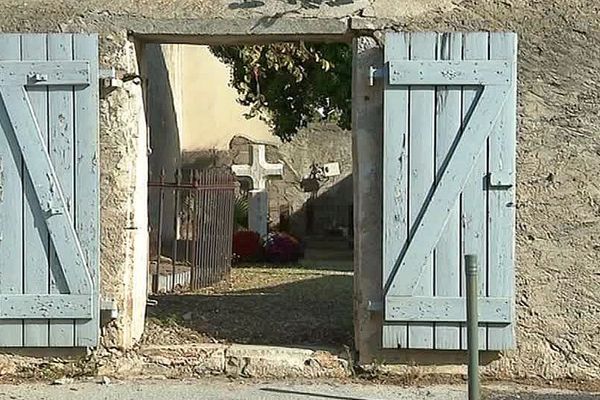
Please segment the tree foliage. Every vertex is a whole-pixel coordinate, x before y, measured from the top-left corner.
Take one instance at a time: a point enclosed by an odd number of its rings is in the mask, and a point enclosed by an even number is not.
[[[310,122],[325,118],[346,129],[350,129],[351,103],[351,48],[346,44],[314,44],[298,42],[245,46],[220,46],[212,47],[212,51],[219,59],[232,67],[232,84],[240,95],[240,103],[250,107],[247,118],[259,117],[269,123],[275,135],[286,141],[291,140],[298,131]]]

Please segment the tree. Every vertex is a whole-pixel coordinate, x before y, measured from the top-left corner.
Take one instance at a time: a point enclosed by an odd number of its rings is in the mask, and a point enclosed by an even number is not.
[[[351,82],[352,54],[350,46],[346,44],[314,44],[299,42],[289,43],[285,42],[266,45],[244,46],[215,46],[210,49],[219,59],[232,67],[232,84],[240,95],[240,103],[250,107],[247,118],[259,117],[269,123],[275,135],[286,141],[291,140],[298,131],[310,122],[325,118],[330,121],[334,121],[343,128],[349,129],[351,120]]]

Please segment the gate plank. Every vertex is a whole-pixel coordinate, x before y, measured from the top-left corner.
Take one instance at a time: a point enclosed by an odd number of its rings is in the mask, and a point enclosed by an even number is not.
[[[409,146],[409,173],[408,194],[409,228],[412,229],[417,223],[420,211],[426,204],[428,195],[434,181],[435,172],[434,168],[435,158],[435,97],[436,91],[434,86],[412,86],[410,90],[409,109],[409,129],[410,133]],[[437,33],[422,33],[413,33],[411,39],[410,56],[411,60],[431,60],[436,58]],[[408,327],[409,331],[409,347],[415,349],[428,349],[433,348],[434,336],[434,323],[410,323]],[[433,297],[433,269],[434,253],[433,248],[426,256],[422,272],[413,291],[414,296]],[[403,279],[403,271],[400,271],[400,279]]]
[[[479,296],[486,296],[487,272],[487,196],[485,188],[485,183],[487,168],[487,144],[475,160],[472,171],[463,191],[463,208],[461,218],[463,233],[462,237],[463,254],[473,254],[478,257],[479,269],[478,281],[479,291]],[[463,60],[488,60],[488,33],[480,32],[464,33],[463,44]],[[465,86],[463,90],[463,115],[465,119],[477,96],[479,88],[471,86]],[[482,325],[479,329],[479,339],[480,349],[485,350],[487,341],[487,329]],[[462,348],[467,349],[466,326],[462,327]],[[463,279],[461,284],[464,295],[465,291],[465,280]]]
[[[75,161],[75,170],[76,180],[75,191],[77,195],[75,211],[75,224],[77,233],[92,280],[92,296],[93,320],[76,320],[76,338],[75,345],[81,347],[92,347],[98,345],[99,327],[99,278],[97,274],[99,267],[99,196],[98,189],[99,185],[98,148],[98,81],[98,42],[97,35],[75,35],[73,39],[73,56],[75,60],[90,60],[90,85],[83,88],[77,88],[74,95],[75,129],[76,140],[75,145],[76,156]]]
[[[9,120],[4,109],[0,113],[0,256],[0,294],[21,294],[23,287],[23,210],[22,163],[22,158],[17,141],[12,133]],[[0,346],[21,346],[23,342],[23,325],[20,319],[0,321]],[[0,38],[0,60],[20,60],[20,36],[16,34],[2,34]],[[3,99],[4,105],[7,99]]]
[[[389,296],[387,302],[386,307],[388,307],[390,316],[395,319],[403,321],[431,321],[454,322],[466,322],[466,303],[464,297],[399,297]],[[491,322],[501,324],[509,324],[512,319],[512,309],[509,298],[481,297],[478,300],[478,306],[479,320],[482,322]]]
[[[389,66],[389,80],[391,84],[420,85],[508,85],[512,80],[513,69],[510,62],[506,61],[489,61],[485,62],[469,61],[458,62],[454,61],[425,61],[416,63],[407,61],[390,61]]]
[[[89,68],[89,62],[85,61],[75,62],[47,62],[38,60],[37,62],[7,61],[4,62],[0,61],[0,85],[5,86],[38,86],[59,85],[63,86],[68,85],[87,85],[90,83]]]
[[[406,240],[408,231],[407,213],[408,201],[408,90],[408,86],[399,86],[391,87],[387,81],[384,93],[384,107],[383,164],[383,228],[383,272],[382,287],[389,278],[395,263]],[[387,35],[384,58],[386,62],[392,59],[409,59],[409,44],[410,36],[406,33],[395,33]],[[398,325],[383,325],[382,344],[384,348],[408,348],[408,328],[406,322]]]
[[[69,217],[70,228],[74,228],[75,206],[76,202],[74,186],[75,178],[75,157],[73,99],[73,89],[68,86],[53,86],[48,89],[49,148],[49,152],[58,182],[61,187]],[[69,288],[72,294],[74,288],[67,285],[66,276],[66,270],[73,268],[86,268],[85,265],[73,265],[69,260],[51,257],[51,282],[50,293],[69,293]],[[51,346],[71,346],[75,345],[74,336],[74,320],[50,320],[49,342]],[[48,59],[52,61],[72,60],[72,34],[53,34],[48,36]],[[54,242],[55,248],[58,243]],[[60,273],[65,270],[65,274]]]
[[[49,289],[49,234],[46,227],[45,218],[41,211],[30,176],[27,172],[24,177],[25,203],[25,237],[24,241],[27,245],[24,260],[24,294],[47,294]],[[43,141],[47,143],[48,137],[47,114],[48,105],[47,98],[47,87],[28,87],[27,89],[32,109],[37,121]],[[23,320],[24,328],[24,347],[48,347],[48,320],[41,319]],[[22,60],[47,60],[46,42],[48,37],[44,34],[24,34],[21,39],[22,43]]]
[[[435,296],[444,297],[455,297],[460,296],[460,267],[459,204],[455,204],[450,210],[447,224],[436,247],[435,254]],[[436,130],[436,144],[435,148],[436,166],[436,177],[440,174],[442,165],[450,150],[461,128],[462,120],[462,90],[460,86],[442,86],[437,89]],[[460,323],[437,323],[435,329],[435,349],[460,349]],[[444,60],[462,60],[462,33],[445,33],[438,36],[438,58]]]
[[[44,320],[51,317],[53,321],[57,319],[88,318],[91,312],[91,299],[89,295],[36,294],[22,294],[18,295],[0,295],[0,320],[13,318],[40,319]],[[46,324],[46,331],[48,327]]]
[[[513,187],[507,188],[488,188],[489,204],[489,243],[494,244],[489,247],[489,285],[488,290],[489,296],[498,296],[514,298],[514,240],[515,210],[514,206],[515,198],[514,182],[516,145],[516,117],[514,111],[516,107],[516,78],[509,93],[504,108],[497,124],[490,137],[489,174],[498,172],[512,176]],[[517,39],[515,34],[509,33],[501,33],[490,36],[490,58],[512,61],[516,60],[517,48]],[[514,324],[501,326],[489,324],[488,329],[488,350],[501,350],[513,348],[515,344]],[[513,63],[514,75],[516,77],[516,63]],[[514,301],[511,301],[511,307],[514,307]]]

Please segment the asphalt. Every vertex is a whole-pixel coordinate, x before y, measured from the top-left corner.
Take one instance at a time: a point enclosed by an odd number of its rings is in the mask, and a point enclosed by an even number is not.
[[[463,386],[401,387],[382,385],[333,384],[324,383],[310,384],[266,383],[242,383],[219,380],[185,381],[159,380],[161,381],[145,381],[98,383],[73,383],[69,382],[56,385],[40,384],[0,385],[0,400],[46,400],[55,399],[90,400],[160,400],[170,399],[179,400],[226,400],[233,399],[248,400],[295,399],[310,400],[415,400],[419,399],[436,400],[466,400],[466,392]],[[488,393],[481,400],[587,400],[600,399],[600,394],[590,394],[550,391],[524,391],[512,388],[510,393]]]

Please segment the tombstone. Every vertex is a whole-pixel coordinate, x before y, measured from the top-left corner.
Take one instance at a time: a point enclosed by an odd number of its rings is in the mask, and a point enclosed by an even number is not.
[[[248,222],[249,229],[258,233],[263,237],[268,233],[268,195],[266,189],[267,180],[271,177],[279,176],[283,177],[283,164],[271,164],[266,161],[265,145],[256,145],[252,144],[252,150],[251,163],[242,165],[232,165],[232,171],[238,177],[250,178],[252,185],[252,189],[249,193]]]

